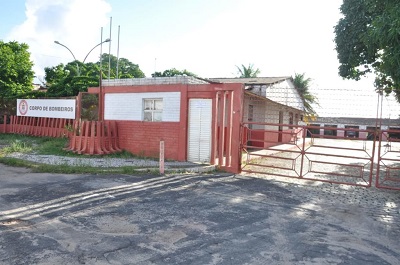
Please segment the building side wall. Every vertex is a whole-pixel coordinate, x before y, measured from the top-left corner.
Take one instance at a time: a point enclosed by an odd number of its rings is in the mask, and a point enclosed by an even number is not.
[[[267,148],[275,145],[278,143],[287,143],[294,140],[292,139],[298,136],[294,134],[298,131],[295,126],[298,125],[302,112],[293,108],[289,108],[286,106],[281,105],[268,100],[261,99],[255,96],[246,95],[244,103],[244,114],[243,119],[245,123],[249,121],[249,106],[253,105],[253,115],[252,122],[267,123],[269,124],[248,124],[247,126],[249,129],[247,139],[252,139],[250,145],[254,146]],[[294,126],[287,126],[291,123]],[[286,126],[278,125],[280,124],[285,124]],[[280,121],[280,114],[282,118]]]
[[[118,121],[118,125],[119,143],[122,148],[130,152],[140,156],[151,157],[159,157],[160,140],[163,140],[165,147],[165,158],[180,161],[185,161],[185,151],[183,150],[185,147],[180,139],[181,123],[177,122],[152,122],[130,121]]]
[[[244,105],[244,112],[243,121],[248,122],[266,122],[266,105],[265,100],[261,100],[256,98],[254,98],[247,95],[245,96]],[[255,125],[251,125],[252,129],[262,129],[264,125],[260,125],[254,124]],[[253,116],[252,119],[249,115],[249,114],[250,105],[253,106]]]

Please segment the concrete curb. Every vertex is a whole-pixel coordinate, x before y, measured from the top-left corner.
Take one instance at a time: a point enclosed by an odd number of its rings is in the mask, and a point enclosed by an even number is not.
[[[207,173],[212,172],[217,170],[217,169],[216,165],[205,165],[207,166],[189,167],[181,167],[165,168],[165,173]],[[157,171],[160,169],[158,168],[153,167],[151,168],[141,168],[135,169],[140,172],[153,171]]]

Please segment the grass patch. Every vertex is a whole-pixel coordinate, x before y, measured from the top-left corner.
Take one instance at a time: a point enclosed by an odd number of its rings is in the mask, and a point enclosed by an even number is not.
[[[146,170],[139,170],[135,167],[131,166],[127,166],[111,168],[97,167],[93,167],[85,165],[67,165],[69,164],[55,165],[42,164],[15,158],[7,157],[7,155],[16,152],[29,154],[50,155],[73,157],[83,157],[88,158],[92,157],[101,158],[116,158],[127,159],[138,158],[138,157],[126,151],[107,155],[98,155],[94,156],[77,154],[69,151],[64,150],[68,143],[68,138],[37,137],[13,134],[0,134],[0,145],[4,147],[0,149],[0,163],[10,166],[31,168],[33,172],[50,173],[79,174],[102,174],[106,173],[125,174],[136,174],[139,172],[146,172]],[[144,157],[139,157],[144,159]]]
[[[16,139],[16,140],[11,141],[7,146],[2,149],[3,152],[6,153],[12,153],[16,152],[23,153],[31,153],[33,149],[33,148],[32,144],[28,141],[25,141]]]
[[[131,175],[141,173],[134,167],[130,167],[124,166],[126,167],[106,168],[101,167],[81,166],[59,165],[38,164],[29,166],[31,167],[33,172],[40,173],[52,173],[75,174],[111,174],[109,173],[118,174],[124,174]]]
[[[30,162],[15,158],[5,157],[0,157],[0,163],[10,166],[18,167],[22,167],[31,168],[30,164],[32,164]]]
[[[1,134],[0,141],[0,145],[7,145],[11,142],[15,140],[18,140],[25,139],[25,136],[20,135],[16,134]]]
[[[68,139],[66,138],[43,138],[41,139],[31,139],[36,142],[35,143],[35,152],[36,154],[45,155],[50,155],[67,156],[76,155],[72,152],[64,150],[64,148],[68,146]]]
[[[74,174],[102,174],[106,173],[123,174],[137,174],[143,172],[139,170],[139,172],[136,167],[132,167],[126,166],[122,167],[110,168],[95,167],[80,165],[75,165],[73,166],[65,164],[57,165],[41,164],[16,158],[4,157],[0,157],[0,163],[10,166],[17,167],[23,167],[32,169],[33,172],[38,173],[51,173]]]

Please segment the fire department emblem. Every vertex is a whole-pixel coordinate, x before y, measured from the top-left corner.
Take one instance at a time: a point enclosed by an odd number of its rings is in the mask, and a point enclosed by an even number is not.
[[[27,113],[28,109],[28,102],[27,104],[26,100],[21,100],[18,107],[19,109],[19,111],[21,115],[25,115]]]

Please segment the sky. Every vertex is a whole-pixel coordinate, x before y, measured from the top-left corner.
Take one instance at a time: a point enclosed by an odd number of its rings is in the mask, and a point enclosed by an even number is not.
[[[237,77],[237,66],[252,64],[261,71],[260,76],[292,76],[296,73],[305,73],[306,77],[312,78],[311,91],[318,96],[320,106],[315,106],[321,116],[359,116],[360,112],[364,116],[375,116],[377,98],[374,90],[372,77],[358,82],[345,80],[338,76],[338,63],[334,40],[334,27],[341,16],[339,9],[343,0],[278,0],[81,0],[0,0],[0,40],[24,42],[29,45],[37,81],[44,81],[44,68],[68,63],[73,60],[71,53],[63,47],[54,43],[56,40],[67,46],[78,60],[82,61],[91,49],[103,40],[111,36],[112,42],[98,47],[88,55],[86,62],[97,61],[101,49],[116,56],[119,50],[119,58],[125,58],[138,65],[149,78],[154,71],[161,72],[169,68],[185,69],[205,78],[218,77]],[[392,118],[400,112],[399,104],[393,102],[391,97],[384,102],[392,102],[388,109]],[[350,100],[343,103],[343,94]]]

